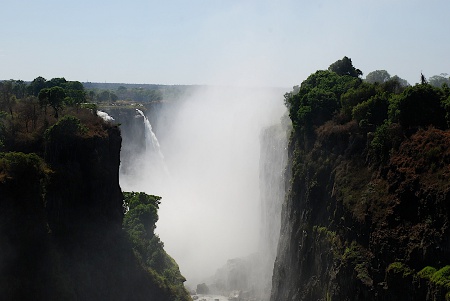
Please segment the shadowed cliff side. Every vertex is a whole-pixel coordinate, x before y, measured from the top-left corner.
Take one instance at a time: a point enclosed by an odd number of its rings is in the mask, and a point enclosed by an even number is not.
[[[443,118],[449,97],[448,89],[437,90],[426,84],[393,89],[396,83],[368,85],[358,78],[329,71],[319,71],[312,75],[291,93],[286,95],[286,101],[295,127],[290,140],[288,170],[292,175],[287,196],[283,205],[280,237],[272,284],[271,301],[302,300],[446,300],[450,298],[450,184],[448,180],[450,172],[450,134]]]
[[[119,127],[104,122],[93,114],[89,123],[72,116],[63,117],[43,133],[42,144],[30,154],[7,152],[0,155],[0,234],[2,251],[0,255],[0,293],[3,300],[190,300],[185,289],[174,291],[171,285],[182,286],[184,279],[173,262],[176,277],[166,280],[139,260],[136,254],[128,233],[121,228],[124,215],[123,197],[119,184],[119,171],[121,140]]]
[[[324,141],[316,141],[316,147],[305,152],[294,137],[291,141],[291,150],[303,150],[302,155],[292,155],[295,168],[291,191],[283,207],[281,234],[273,281],[272,300],[353,300],[442,300],[449,289],[448,267],[450,255],[449,229],[450,203],[450,185],[448,181],[450,159],[448,151],[450,136],[448,132],[434,129],[418,132],[402,143],[399,148],[391,157],[390,162],[378,171],[365,166],[364,158],[348,144],[348,156],[323,150],[321,145]],[[431,155],[435,147],[446,149],[438,156]],[[347,131],[343,136],[352,137]],[[439,278],[439,270],[443,276]]]

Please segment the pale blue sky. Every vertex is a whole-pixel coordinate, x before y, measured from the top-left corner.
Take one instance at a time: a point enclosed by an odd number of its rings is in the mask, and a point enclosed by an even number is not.
[[[138,0],[118,1],[6,0],[1,4],[0,31],[0,79],[16,79],[31,80],[38,76],[47,78],[64,77],[69,80],[105,82],[175,84],[263,85],[289,87],[298,84],[317,69],[325,69],[333,62],[346,56],[351,58],[355,66],[366,74],[377,69],[385,69],[392,75],[398,75],[413,84],[419,80],[421,70],[427,76],[450,72],[450,0],[444,0],[318,0],[314,1],[222,0],[160,1]]]

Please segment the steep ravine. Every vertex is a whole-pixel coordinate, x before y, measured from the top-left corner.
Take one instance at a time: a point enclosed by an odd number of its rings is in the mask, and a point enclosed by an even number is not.
[[[367,152],[368,138],[361,134],[355,124],[350,123],[345,125],[327,124],[317,129],[314,135],[294,131],[290,140],[287,173],[293,173],[287,185],[288,191],[282,210],[281,228],[272,284],[271,301],[299,300],[445,300],[449,299],[450,251],[450,150],[450,132],[436,129],[420,130],[404,139],[385,164],[378,166],[367,164]]]

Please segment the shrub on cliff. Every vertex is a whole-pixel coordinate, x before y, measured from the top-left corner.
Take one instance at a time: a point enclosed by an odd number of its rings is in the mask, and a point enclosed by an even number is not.
[[[352,112],[352,116],[357,122],[361,128],[365,128],[372,129],[376,126],[380,125],[387,119],[388,115],[388,109],[389,103],[388,98],[386,92],[381,94],[377,94],[371,97],[366,100],[359,103],[353,107]]]
[[[154,280],[162,289],[166,290],[177,300],[189,300],[188,294],[183,285],[185,279],[181,274],[175,261],[167,254],[163,248],[163,244],[154,232],[158,218],[157,212],[160,202],[160,197],[146,194],[142,192],[124,192],[124,207],[126,211],[123,222],[123,227],[126,232],[129,239],[132,244],[134,253],[145,270],[147,270]]]
[[[402,94],[392,98],[389,108],[389,115],[392,122],[399,122],[404,128],[419,127],[423,127],[433,125],[439,128],[446,128],[445,110],[444,106],[441,102],[441,90],[430,85],[426,84],[422,84],[407,88]]]
[[[346,117],[350,119],[351,117],[353,108],[357,105],[367,100],[376,94],[376,90],[374,84],[365,83],[361,83],[358,87],[352,88],[345,92],[341,97],[342,110]]]
[[[64,116],[55,124],[46,130],[44,134],[44,138],[48,141],[57,141],[57,140],[75,136],[81,134],[85,133],[87,130],[85,126],[84,126],[79,119],[73,116]]]
[[[2,151],[4,147],[4,143],[5,127],[5,123],[4,125],[6,118],[6,112],[0,111],[0,151]]]
[[[29,154],[26,154],[18,152],[8,152],[6,153],[0,153],[0,182],[8,181],[6,180],[10,179],[14,179],[15,181],[22,182],[32,180],[35,182],[39,183],[39,179],[45,175],[45,173],[49,171],[46,166],[43,160],[37,155],[33,153]]]
[[[352,87],[356,87],[361,83],[360,79],[347,75],[340,75],[334,72],[326,71],[322,70],[310,75],[306,80],[302,82],[301,86],[292,92],[285,94],[285,103],[289,109],[289,114],[295,128],[304,127],[311,129],[324,123],[332,117],[341,107],[340,99],[342,94]]]

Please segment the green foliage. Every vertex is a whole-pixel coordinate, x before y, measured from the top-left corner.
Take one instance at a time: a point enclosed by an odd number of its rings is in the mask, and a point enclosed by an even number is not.
[[[369,83],[384,83],[388,81],[391,77],[389,73],[385,70],[378,70],[368,73],[365,79],[366,82]]]
[[[430,280],[434,283],[438,285],[443,286],[448,289],[450,289],[450,265],[448,265],[444,267],[435,272],[431,277]]]
[[[390,127],[391,125],[389,121],[385,121],[383,124],[377,127],[372,140],[370,143],[370,154],[376,161],[381,162],[386,162],[390,155],[390,151],[393,147],[392,138]]]
[[[357,121],[361,128],[368,127],[372,128],[373,126],[377,126],[382,124],[386,120],[388,116],[388,110],[389,102],[386,93],[379,93],[360,103],[353,107],[352,112],[352,117]]]
[[[129,89],[123,86],[118,86],[116,93],[118,98],[124,100],[130,100],[145,103],[155,101],[159,101],[163,99],[163,95],[161,90],[154,88],[146,89],[142,87],[137,87]]]
[[[11,117],[12,119],[13,117],[13,108],[16,102],[17,97],[13,94],[13,88],[14,80],[10,80],[8,81],[4,81],[0,82],[0,110],[4,110],[9,112]]]
[[[387,273],[391,273],[399,275],[401,275],[402,278],[404,278],[415,275],[415,271],[403,263],[401,262],[393,262],[387,267],[386,271]]]
[[[339,235],[335,232],[330,230],[326,227],[322,226],[313,226],[313,232],[317,234],[316,235],[322,239],[326,239],[331,246],[332,246],[331,249],[333,253],[333,255],[337,258],[341,255],[342,249],[341,241]]]
[[[73,116],[68,115],[62,118],[55,124],[46,130],[44,134],[44,138],[48,141],[55,141],[53,142],[61,141],[69,137],[72,137],[77,135],[81,135],[87,132],[87,128],[83,125],[79,119]]]
[[[38,155],[34,153],[26,154],[19,152],[9,152],[5,153],[0,153],[0,182],[1,182],[9,178],[16,179],[20,181],[26,181],[29,179],[36,179],[40,178],[45,175],[48,171],[44,162]]]
[[[343,59],[337,61],[330,65],[328,69],[329,71],[337,73],[339,75],[348,75],[354,77],[358,77],[363,75],[362,71],[354,67],[351,59],[345,56]]]
[[[448,74],[443,73],[443,74],[431,76],[428,80],[429,84],[435,87],[441,88],[444,84],[449,85],[450,85],[450,79],[448,76]]]
[[[300,88],[294,86],[294,91],[285,95],[285,103],[289,109],[289,113],[294,127],[306,127],[310,129],[314,126],[317,126],[332,118],[333,114],[340,109],[340,96],[349,89],[356,86],[360,83],[359,79],[347,75],[341,76],[336,73],[328,71],[318,71],[311,75],[301,84]]]
[[[61,78],[53,78],[49,81],[46,82],[46,86],[47,88],[60,87],[64,87],[67,82],[67,80],[63,77]]]
[[[440,128],[445,128],[446,126],[444,105],[441,102],[441,91],[438,89],[427,84],[422,84],[407,88],[402,94],[395,97],[393,97],[389,107],[389,117],[392,122],[399,122],[404,128],[426,126],[433,125]]]
[[[396,86],[396,89],[401,88],[405,88],[409,86],[410,86],[408,82],[404,79],[403,79],[396,75],[394,75],[390,80],[385,83],[385,84],[389,85],[390,84]],[[392,93],[397,93],[402,91],[394,90],[392,90]]]
[[[118,100],[118,98],[116,94],[112,92],[106,90],[101,92],[96,96],[96,100],[100,102],[113,102],[117,100]]]
[[[357,105],[368,99],[376,94],[375,86],[367,83],[363,83],[358,86],[350,89],[342,94],[341,99],[342,109],[344,114],[349,118],[351,117],[353,108]]]
[[[40,76],[33,80],[27,88],[28,94],[36,96],[38,96],[39,92],[43,89],[47,87],[46,83],[47,81],[46,79]]]
[[[369,259],[370,259],[367,255],[367,253],[363,247],[353,240],[350,245],[346,248],[342,257],[343,262],[347,262],[349,264],[353,266],[356,273],[357,278],[367,285],[372,285],[373,281],[370,276],[369,269]]]
[[[5,132],[6,128],[5,124],[7,117],[7,113],[3,111],[0,111],[0,151],[2,151],[4,147]]]
[[[134,252],[144,268],[159,281],[160,287],[166,287],[173,292],[171,293],[181,300],[187,295],[183,285],[184,277],[180,274],[178,266],[175,262],[163,249],[163,244],[154,232],[158,218],[157,212],[160,202],[160,197],[146,194],[142,192],[124,192],[124,208],[127,210],[123,220],[123,227],[133,247]]]
[[[64,104],[64,100],[66,96],[64,89],[58,86],[56,86],[49,89],[48,88],[48,93],[47,95],[48,99],[48,103],[53,109],[55,118],[58,118],[58,112],[62,109]]]
[[[429,266],[427,266],[417,273],[417,275],[421,278],[428,279],[429,281],[433,275],[437,271],[436,268]]]

